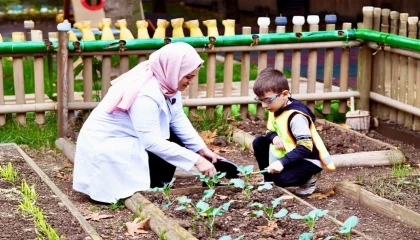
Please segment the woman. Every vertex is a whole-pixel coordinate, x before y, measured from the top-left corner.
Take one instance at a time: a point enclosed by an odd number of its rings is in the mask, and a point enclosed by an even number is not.
[[[77,141],[74,169],[73,188],[88,195],[94,200],[108,203],[115,202],[119,199],[128,197],[137,191],[146,190],[152,187],[161,187],[172,179],[176,167],[188,171],[194,166],[203,174],[210,176],[216,173],[215,167],[208,160],[215,162],[219,159],[224,159],[207,148],[204,142],[197,133],[183,111],[180,91],[185,90],[197,74],[203,61],[192,46],[185,43],[170,43],[150,55],[149,60],[138,65],[112,82],[112,86],[106,96],[92,112],[82,128]]]

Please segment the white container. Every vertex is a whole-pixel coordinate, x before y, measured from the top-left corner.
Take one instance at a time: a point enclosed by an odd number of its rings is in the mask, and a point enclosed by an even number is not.
[[[307,19],[308,24],[313,25],[318,25],[320,21],[319,15],[309,15],[308,14]]]
[[[257,21],[258,26],[261,27],[268,27],[270,24],[270,18],[268,17],[259,17]]]
[[[304,16],[294,16],[292,19],[293,24],[298,26],[302,26],[305,22],[305,20]]]

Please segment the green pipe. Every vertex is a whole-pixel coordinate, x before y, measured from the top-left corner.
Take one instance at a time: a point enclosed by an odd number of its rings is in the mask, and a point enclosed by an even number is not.
[[[320,32],[282,33],[255,34],[228,36],[218,36],[213,44],[216,47],[241,45],[248,46],[254,43],[255,37],[258,36],[258,44],[262,45],[271,44],[293,43],[302,42],[340,41],[359,40],[370,41],[401,48],[420,51],[420,40],[401,36],[364,29],[351,29],[349,30],[319,31]],[[4,42],[0,43],[0,54],[9,53],[45,53],[48,51],[56,52],[58,48],[58,41],[53,41],[48,47],[42,42]],[[70,52],[77,51],[118,51],[120,47],[119,40],[108,40],[106,41],[98,40],[96,41],[85,41],[69,42],[68,47]],[[165,45],[165,39],[135,39],[126,41],[122,47],[126,50],[157,49]],[[206,47],[211,43],[208,37],[187,37],[183,38],[167,38],[172,42],[185,42],[197,48]]]
[[[393,34],[384,33],[376,31],[365,29],[357,29],[356,32],[356,38],[362,40],[375,42],[396,47],[408,49],[413,50],[420,51],[420,40],[412,38],[405,37]]]
[[[296,33],[279,33],[257,34],[240,35],[230,36],[219,36],[215,37],[216,41],[214,42],[214,46],[219,47],[224,46],[245,45],[249,45],[254,42],[253,36],[259,36],[258,44],[274,44],[287,43],[306,42],[329,41],[350,40],[354,40],[356,36],[355,30],[342,31],[337,30],[335,31],[305,32],[300,33],[298,37]],[[95,41],[78,41],[81,51],[89,51],[118,50],[119,48],[119,40],[114,41],[110,40],[104,41],[99,40]],[[131,40],[127,40],[124,46],[125,50],[154,49],[160,48],[165,45],[165,39],[135,39]],[[210,42],[209,37],[186,37],[184,38],[167,38],[174,42],[184,42],[188,43],[194,47],[206,47]],[[73,51],[78,50],[71,41],[69,44],[69,50]]]
[[[47,51],[47,47],[44,42],[39,41],[41,42],[1,42],[0,45],[0,52],[1,54],[6,53],[46,53]]]

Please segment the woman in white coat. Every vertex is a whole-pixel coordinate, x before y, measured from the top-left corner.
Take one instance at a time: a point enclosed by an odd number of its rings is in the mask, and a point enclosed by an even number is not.
[[[75,190],[89,195],[91,199],[102,202],[110,203],[130,196],[137,191],[146,190],[152,187],[161,187],[172,179],[176,167],[188,171],[194,166],[203,174],[211,176],[217,172],[212,163],[223,158],[210,151],[193,127],[183,111],[180,91],[184,90],[198,73],[200,67],[203,62],[193,47],[185,43],[170,43],[150,55],[149,60],[141,63],[112,82],[112,86],[106,96],[92,112],[83,126],[77,139],[74,169],[73,186]]]

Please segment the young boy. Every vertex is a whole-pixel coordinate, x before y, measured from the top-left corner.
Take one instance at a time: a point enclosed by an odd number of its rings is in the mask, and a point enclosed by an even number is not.
[[[258,137],[253,141],[254,154],[258,163],[260,170],[267,169],[269,172],[264,174],[264,182],[272,182],[281,187],[300,186],[296,191],[296,195],[310,195],[315,191],[317,181],[323,168],[333,171],[335,167],[325,146],[314,126],[315,116],[312,111],[300,102],[290,97],[289,90],[288,81],[281,71],[275,69],[267,68],[259,74],[254,85],[253,90],[256,95],[256,101],[260,102],[269,112],[267,125],[268,131],[266,135]]]

